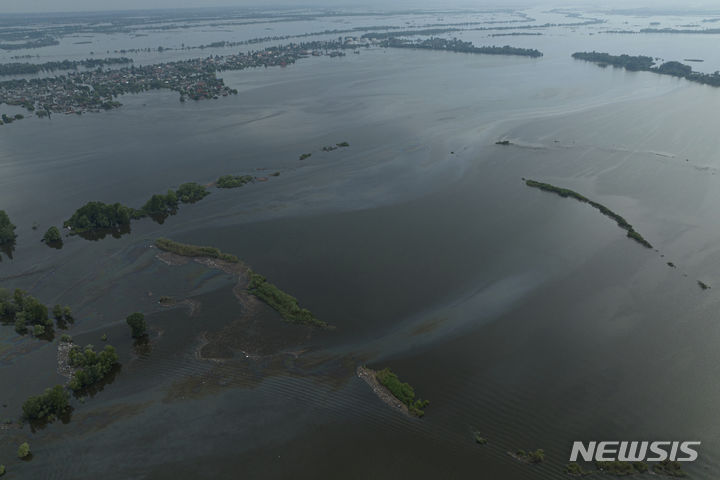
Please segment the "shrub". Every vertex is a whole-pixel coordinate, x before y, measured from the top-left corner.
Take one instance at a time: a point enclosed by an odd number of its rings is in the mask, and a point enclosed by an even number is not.
[[[60,232],[58,228],[52,225],[44,234],[43,241],[49,244],[53,244],[62,243],[62,237]]]
[[[132,338],[138,338],[142,337],[146,335],[147,325],[143,314],[137,312],[128,316],[126,319],[127,324],[131,327],[132,333]]]
[[[26,441],[19,446],[18,451],[18,458],[19,458],[23,459],[28,457],[31,453],[29,444]]]

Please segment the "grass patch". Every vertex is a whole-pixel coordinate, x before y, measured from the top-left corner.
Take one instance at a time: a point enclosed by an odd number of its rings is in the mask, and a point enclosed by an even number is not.
[[[158,238],[155,242],[155,246],[164,251],[187,257],[206,257],[219,259],[231,263],[238,263],[240,262],[239,258],[233,255],[221,252],[220,250],[214,247],[200,246],[179,243],[166,238]]]
[[[283,319],[291,323],[326,328],[330,327],[327,323],[318,319],[307,309],[301,308],[296,298],[288,294],[269,282],[265,277],[250,270],[248,271],[249,279],[248,291],[262,301],[275,310],[281,315]]]

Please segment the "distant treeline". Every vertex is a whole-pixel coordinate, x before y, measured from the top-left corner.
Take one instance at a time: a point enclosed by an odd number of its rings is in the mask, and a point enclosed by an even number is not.
[[[605,20],[592,18],[582,22],[560,23],[554,23],[518,25],[495,27],[483,27],[460,29],[462,28],[429,28],[413,30],[401,30],[385,32],[373,32],[364,34],[362,38],[374,40],[380,40],[398,37],[417,36],[429,36],[455,32],[458,31],[498,31],[521,30],[547,29],[557,27],[574,27],[606,23]]]
[[[571,190],[559,187],[553,185],[532,180],[526,180],[526,185],[530,187],[537,188],[541,190],[551,192],[566,198],[569,197],[590,205],[598,210],[603,214],[615,220],[618,226],[627,231],[627,237],[629,237],[647,248],[652,248],[652,245],[646,240],[621,216],[603,205],[593,201],[582,195]]]
[[[669,75],[686,79],[693,82],[712,86],[716,87],[720,87],[720,71],[709,74],[692,71],[692,66],[675,61],[666,62],[656,67],[654,58],[646,56],[614,55],[594,51],[592,52],[577,52],[572,55],[573,58],[587,61],[595,63],[603,67],[609,65],[616,67],[624,68],[631,71],[647,71],[664,75]]]
[[[130,64],[134,60],[124,57],[117,58],[93,59],[88,59],[77,61],[68,60],[47,62],[39,64],[27,63],[14,63],[0,64],[0,76],[23,74],[36,74],[42,72],[50,72],[58,70],[75,70],[81,66],[87,68],[96,68],[101,66]]]
[[[16,50],[36,48],[58,45],[59,41],[51,37],[44,37],[40,38],[26,41],[22,43],[0,43],[0,49],[5,50]]]
[[[544,55],[536,49],[531,49],[512,47],[507,45],[502,47],[494,46],[488,46],[476,47],[470,42],[466,42],[455,38],[451,39],[437,38],[434,37],[426,40],[416,42],[395,38],[390,38],[380,43],[381,47],[423,49],[447,51],[478,54],[501,55],[512,55],[534,57],[540,57]]]

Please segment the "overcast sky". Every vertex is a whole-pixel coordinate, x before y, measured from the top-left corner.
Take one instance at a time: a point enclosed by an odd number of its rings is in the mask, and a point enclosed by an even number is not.
[[[374,8],[394,9],[405,8],[431,8],[505,6],[518,6],[544,4],[550,6],[571,4],[628,8],[654,6],[674,7],[679,9],[691,7],[720,9],[720,2],[709,0],[692,0],[679,2],[670,0],[519,0],[453,0],[449,1],[427,0],[282,0],[275,1],[247,0],[74,0],[0,0],[0,13],[49,12],[66,12],[116,10],[226,6],[302,6],[309,5],[335,7],[350,6],[366,6]]]

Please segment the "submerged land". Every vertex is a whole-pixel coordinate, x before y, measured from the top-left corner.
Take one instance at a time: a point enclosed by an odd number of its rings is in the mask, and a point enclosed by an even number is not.
[[[164,238],[155,240],[155,246],[162,250],[181,256],[195,258],[211,258],[221,262],[232,264],[237,264],[237,267],[232,267],[231,271],[242,277],[240,281],[246,286],[247,291],[278,312],[286,322],[326,329],[331,327],[328,323],[318,319],[308,310],[300,306],[297,299],[271,283],[263,276],[241,263],[238,257],[224,253],[213,247],[207,247],[183,244]]]

